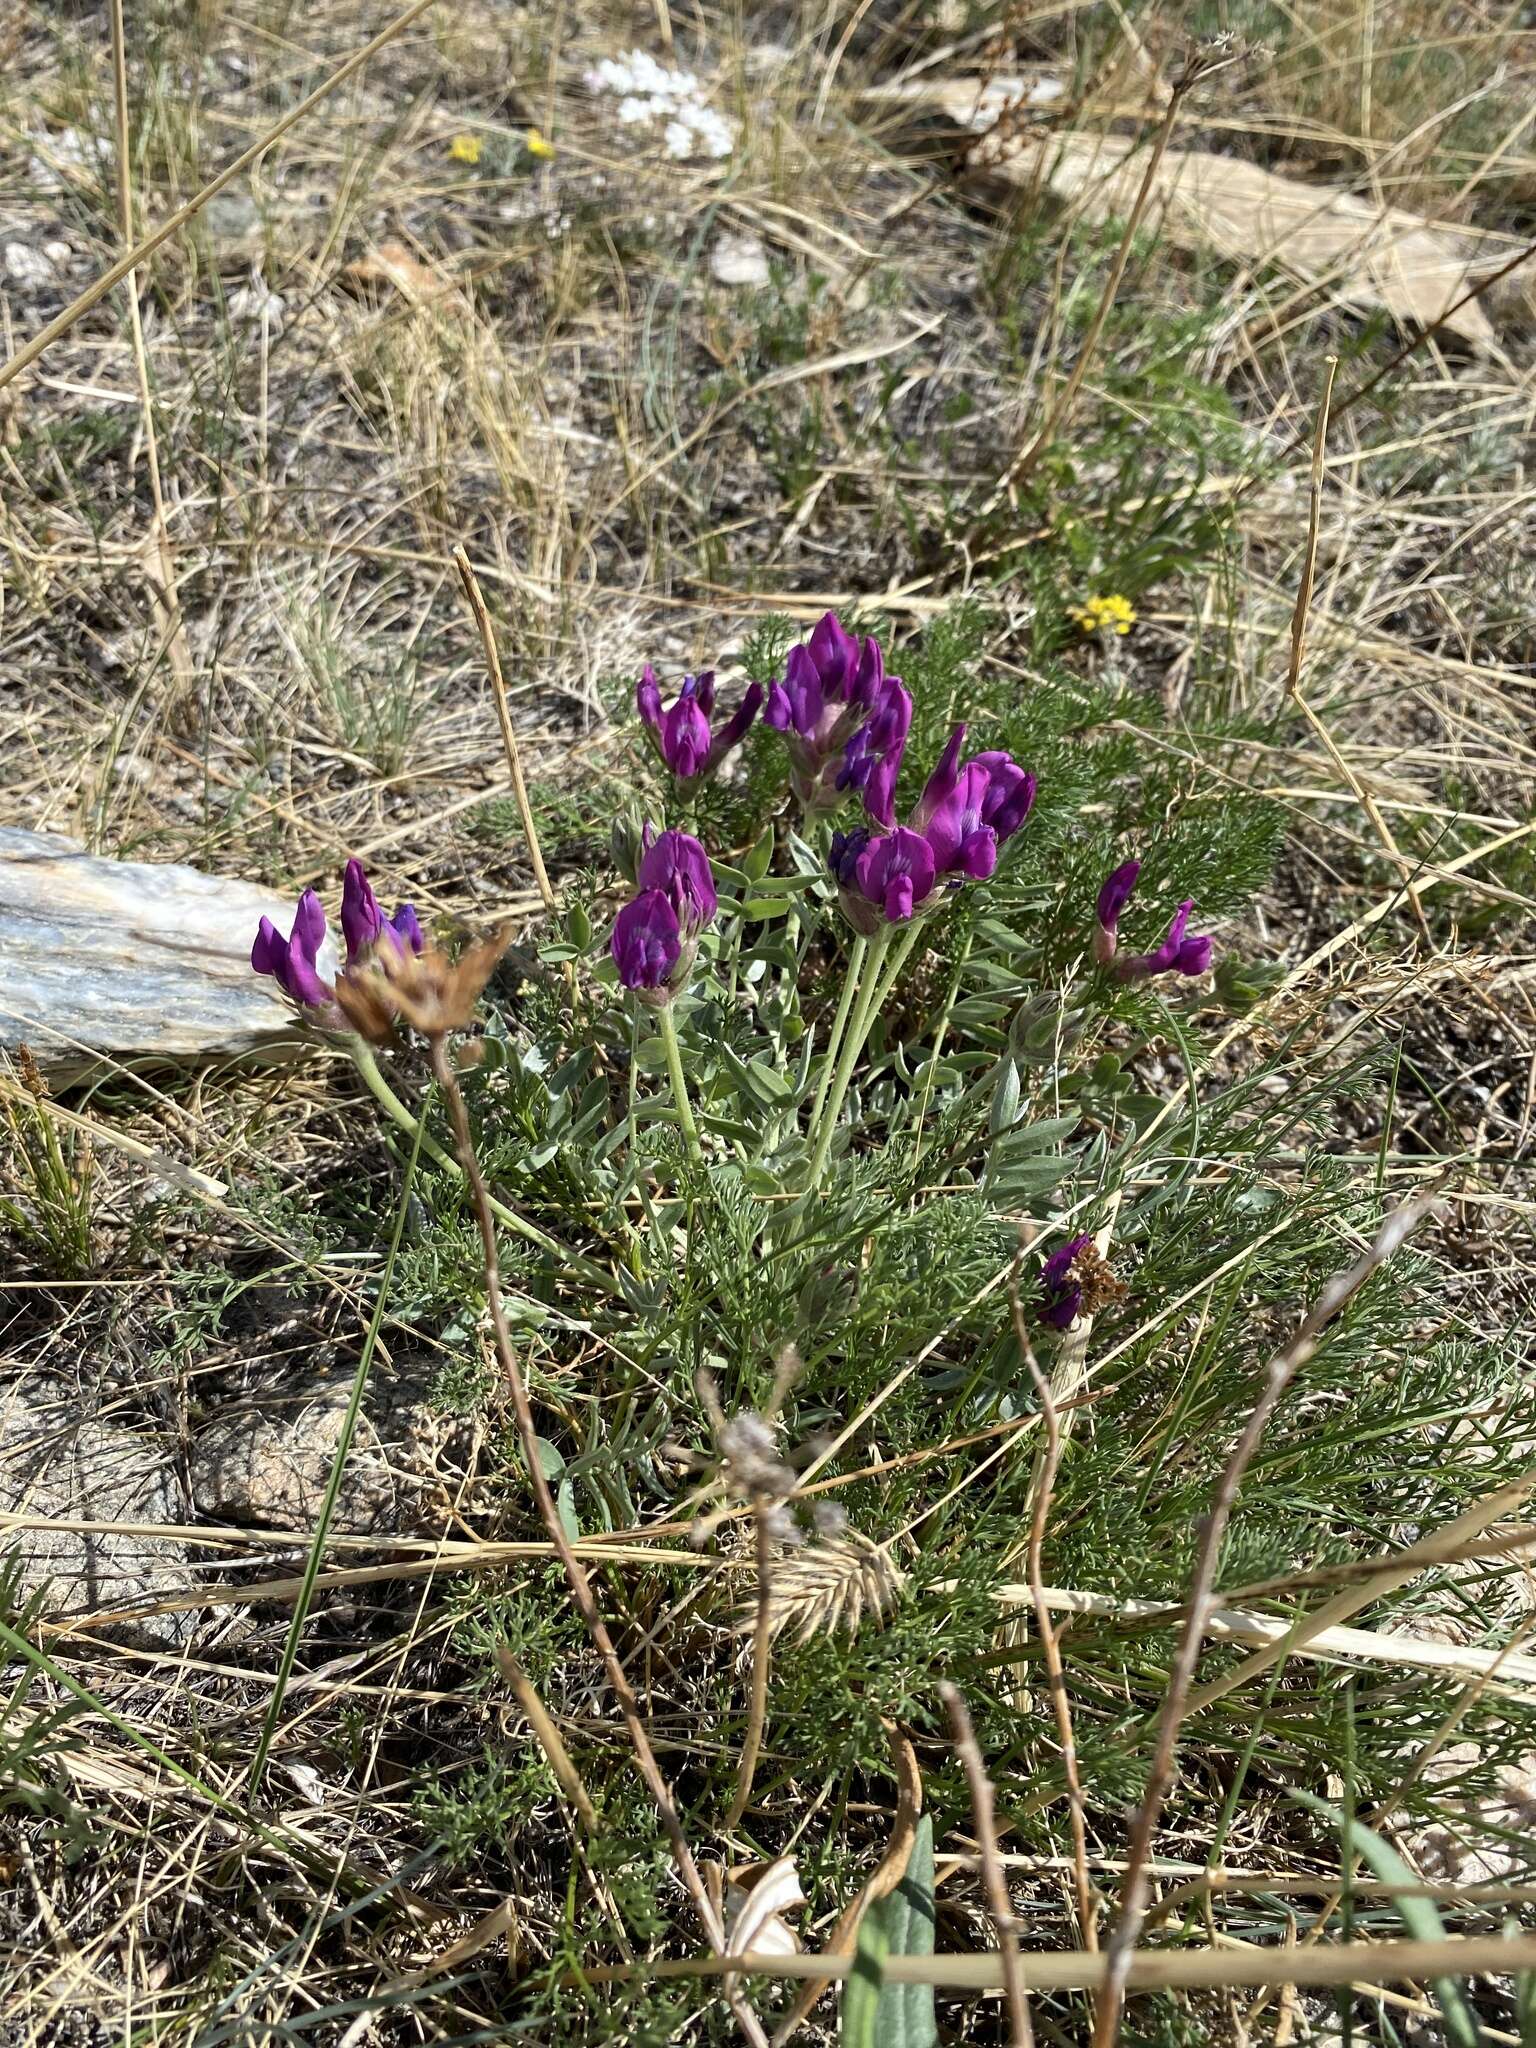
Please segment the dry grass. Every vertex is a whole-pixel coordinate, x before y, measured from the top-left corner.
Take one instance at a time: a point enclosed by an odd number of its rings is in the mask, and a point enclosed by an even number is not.
[[[1270,42],[1179,114],[1179,134],[1514,241],[1532,231],[1531,35],[1515,5],[1336,0],[672,16],[679,49],[742,131],[726,164],[672,164],[581,85],[590,61],[657,36],[660,16],[471,4],[428,12],[137,270],[142,352],[120,288],[0,391],[0,821],[282,885],[333,876],[349,852],[444,925],[532,917],[539,899],[507,797],[499,717],[451,556],[465,547],[491,607],[536,807],[565,867],[592,862],[632,738],[609,720],[614,677],[730,659],[760,617],[862,600],[911,633],[972,590],[989,594],[987,660],[1029,688],[1031,601],[1012,532],[956,547],[1040,424],[1044,381],[1069,361],[1110,261],[954,173],[953,137],[862,93],[918,65],[1059,75],[1070,120],[1148,121],[1147,85],[1198,25]],[[1234,414],[1199,492],[1236,510],[1240,569],[1152,584],[1130,649],[1140,746],[1284,806],[1293,828],[1257,937],[1293,973],[1276,1004],[1233,1032],[1234,1063],[1297,1035],[1343,1048],[1365,1018],[1402,1050],[1385,1134],[1335,1132],[1337,1153],[1391,1189],[1443,1158],[1461,1171],[1435,1258],[1451,1291],[1471,1274],[1489,1326],[1529,1315],[1535,1076],[1531,395],[1525,285],[1498,300],[1499,353],[1477,361],[1427,342],[1375,404],[1341,417],[1326,454],[1303,685],[1316,725],[1276,733],[1291,607],[1307,542],[1307,441],[1328,348],[1358,349],[1341,396],[1386,348],[1320,297],[1136,241],[1120,300],[1161,321],[1214,305],[1188,368],[1228,391]],[[152,1532],[185,1567],[185,1632],[146,1643],[43,1613],[49,1671],[6,1714],[6,1756],[42,1759],[0,1802],[2,2038],[20,2043],[475,2040],[487,2008],[435,1962],[483,1914],[513,1965],[561,1954],[564,1874],[541,1843],[523,1902],[425,1856],[410,1753],[439,1715],[463,1761],[525,1739],[499,1693],[468,1693],[447,1644],[463,1613],[447,1583],[548,1556],[498,1539],[510,1511],[483,1438],[445,1451],[423,1527],[394,1544],[333,1539],[320,1643],[283,1703],[256,1891],[235,1881],[251,1839],[232,1795],[270,1692],[305,1531]],[[174,1462],[205,1406],[342,1348],[367,1307],[355,1262],[316,1248],[308,1218],[332,1179],[360,1171],[340,1076],[320,1062],[295,1074],[120,1075],[81,1108],[242,1192],[145,1231],[140,1164],[7,1102],[0,1200],[38,1170],[85,1263],[62,1279],[20,1269],[3,1291],[7,1373],[125,1413]],[[0,10],[0,331],[11,354],[121,254],[110,41],[102,17],[16,3]],[[207,3],[129,15],[133,207],[147,233],[384,24],[378,7]],[[707,1592],[715,1570],[663,1522],[595,1544],[646,1678],[655,1747],[669,1777],[720,1740],[691,1722],[685,1678],[694,1596],[653,1614],[658,1559]],[[848,1538],[782,1566],[774,1584],[775,1656],[887,1606],[908,1552]],[[273,1260],[233,1333],[182,1293],[193,1268],[246,1276]],[[544,1703],[565,1738],[606,1750],[609,1706],[595,1690]],[[721,237],[755,238],[774,271],[771,295],[715,280]],[[1191,2004],[1202,2039],[1245,2024],[1254,1963],[1238,1950],[1223,2004]],[[1082,390],[1096,412],[1134,419],[1111,333]],[[381,1348],[457,1366],[471,1339],[423,1335],[386,1318]],[[1188,715],[1219,653],[1223,727]],[[1033,383],[1006,336],[1033,293]],[[559,1411],[571,1357],[538,1361],[539,1395]],[[927,1446],[945,1487],[972,1482],[948,1443]],[[1403,905],[1398,861],[1412,861],[1424,930]],[[989,2007],[970,2003],[965,2039],[997,2039]],[[519,155],[530,124],[554,138],[553,162]],[[1062,1925],[1061,1872],[1030,1879]],[[448,152],[461,131],[486,145],[473,170]],[[792,1768],[770,1737],[758,1782]]]

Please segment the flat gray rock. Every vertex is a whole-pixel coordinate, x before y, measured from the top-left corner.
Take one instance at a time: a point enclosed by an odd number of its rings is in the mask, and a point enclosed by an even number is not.
[[[272,983],[253,974],[248,957],[260,918],[268,914],[285,934],[292,924],[293,902],[246,883],[208,876],[186,866],[109,860],[88,855],[67,838],[0,827],[0,1046],[13,1050],[24,1040],[43,1067],[89,1066],[93,1056],[187,1058],[275,1049],[296,1039],[293,1014]]]
[[[0,1562],[18,1564],[21,1594],[41,1594],[43,1614],[51,1618],[86,1615],[144,1600],[173,1597],[188,1590],[186,1548],[172,1540],[135,1533],[144,1524],[179,1526],[187,1521],[187,1503],[170,1458],[158,1440],[122,1422],[83,1412],[78,1389],[31,1380],[0,1385],[0,1512]],[[124,1626],[127,1635],[159,1642],[178,1642],[187,1631],[187,1614],[146,1617]],[[15,1516],[34,1526],[16,1526]]]

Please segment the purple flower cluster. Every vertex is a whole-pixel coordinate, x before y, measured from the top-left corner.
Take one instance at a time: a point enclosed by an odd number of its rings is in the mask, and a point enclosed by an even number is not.
[[[1130,858],[1107,876],[1097,898],[1095,931],[1092,944],[1093,958],[1101,965],[1114,964],[1116,973],[1123,979],[1143,978],[1171,971],[1193,977],[1205,973],[1211,965],[1213,941],[1209,935],[1187,933],[1194,906],[1192,897],[1179,904],[1162,944],[1151,953],[1117,958],[1119,919],[1133,893],[1140,871],[1140,862]]]
[[[656,834],[646,825],[637,875],[638,894],[617,916],[610,948],[622,985],[653,1006],[665,1006],[686,983],[696,954],[698,936],[716,915],[717,896],[709,859],[699,840],[675,829]]]
[[[262,917],[250,956],[254,972],[274,978],[286,993],[317,1022],[340,1029],[344,1021],[337,1006],[335,987],[321,973],[320,958],[329,938],[325,909],[316,891],[307,888],[299,898],[290,934],[285,940],[269,918]],[[341,914],[345,953],[341,975],[364,964],[382,944],[399,953],[422,954],[425,935],[412,905],[400,904],[392,917],[386,920],[360,862],[354,858],[346,864]]]
[[[677,697],[670,708],[664,708],[658,679],[648,663],[636,688],[636,709],[664,764],[681,782],[712,773],[726,754],[742,740],[763,702],[763,690],[756,682],[750,686],[733,716],[715,733],[712,728],[715,697],[714,671],[684,677]]]
[[[885,923],[905,922],[929,908],[941,884],[956,888],[967,880],[985,880],[995,872],[1000,848],[1022,827],[1034,803],[1037,780],[1004,752],[984,752],[963,763],[960,759],[966,728],[958,725],[905,825],[895,825],[891,803],[882,785],[875,794],[886,799],[878,809],[867,788],[864,802],[877,827],[834,834],[830,860],[845,917],[864,936],[872,936]]]
[[[900,678],[886,673],[882,651],[871,635],[862,639],[846,630],[833,612],[825,613],[806,641],[788,651],[783,679],[769,685],[763,722],[784,735],[790,763],[791,785],[808,816],[832,808],[841,792],[861,791],[872,816],[888,821],[897,774],[912,715],[912,701]]]

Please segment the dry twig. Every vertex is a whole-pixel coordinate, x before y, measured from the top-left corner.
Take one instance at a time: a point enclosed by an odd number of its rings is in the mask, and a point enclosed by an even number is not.
[[[1030,1340],[1021,1301],[1018,1274],[1024,1251],[1022,1243],[1009,1288],[1017,1344],[1040,1401],[1045,1436],[1037,1454],[1031,1492],[1031,1524],[1027,1552],[1026,1574],[1031,1592],[1036,1629],[1045,1661],[1068,1790],[1077,1904],[1081,1939],[1090,1952],[1098,1948],[1096,1903],[1088,1872],[1085,1808],[1059,1637],[1049,1605],[1043,1570],[1043,1542],[1063,1446],[1061,1423],[1049,1380],[1041,1369]]]
[[[1147,1905],[1149,1861],[1162,1806],[1172,1780],[1175,1746],[1188,1704],[1226,1529],[1242,1478],[1275,1409],[1295,1374],[1313,1357],[1326,1327],[1435,1206],[1435,1193],[1410,1198],[1388,1214],[1369,1248],[1353,1265],[1327,1282],[1293,1336],[1270,1360],[1258,1400],[1220,1478],[1203,1527],[1188,1600],[1188,1613],[1171,1669],[1146,1788],[1132,1825],[1119,1910],[1106,1948],[1105,1975],[1095,2001],[1094,2048],[1112,2048],[1118,2037],[1123,1996]]]
[[[1025,1987],[1017,1927],[998,1850],[993,1791],[964,1698],[954,1685],[945,1681],[938,1689],[950,1719],[952,1738],[967,1776],[975,1819],[984,1888],[998,1938],[1013,2048],[1033,2048],[1034,2035]]]

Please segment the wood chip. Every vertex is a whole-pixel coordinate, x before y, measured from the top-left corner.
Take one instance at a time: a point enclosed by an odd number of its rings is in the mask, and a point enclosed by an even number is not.
[[[1206,151],[1169,149],[1154,178],[1149,217],[1175,247],[1210,251],[1247,269],[1270,265],[1360,311],[1383,307],[1408,328],[1428,327],[1508,253],[1501,243],[1493,254],[1478,247],[1479,237],[1434,225],[1422,216],[1396,207],[1379,207],[1336,187],[1293,179],[1240,159]],[[976,175],[1031,188],[1044,184],[1087,222],[1128,216],[1145,168],[1145,150],[1125,136],[1022,129],[1012,119],[998,126],[999,114],[1028,96],[1001,79],[985,87],[969,79],[936,83],[920,102],[980,136],[967,161]],[[1475,348],[1492,346],[1496,336],[1482,303],[1473,300],[1445,320],[1444,328]]]

